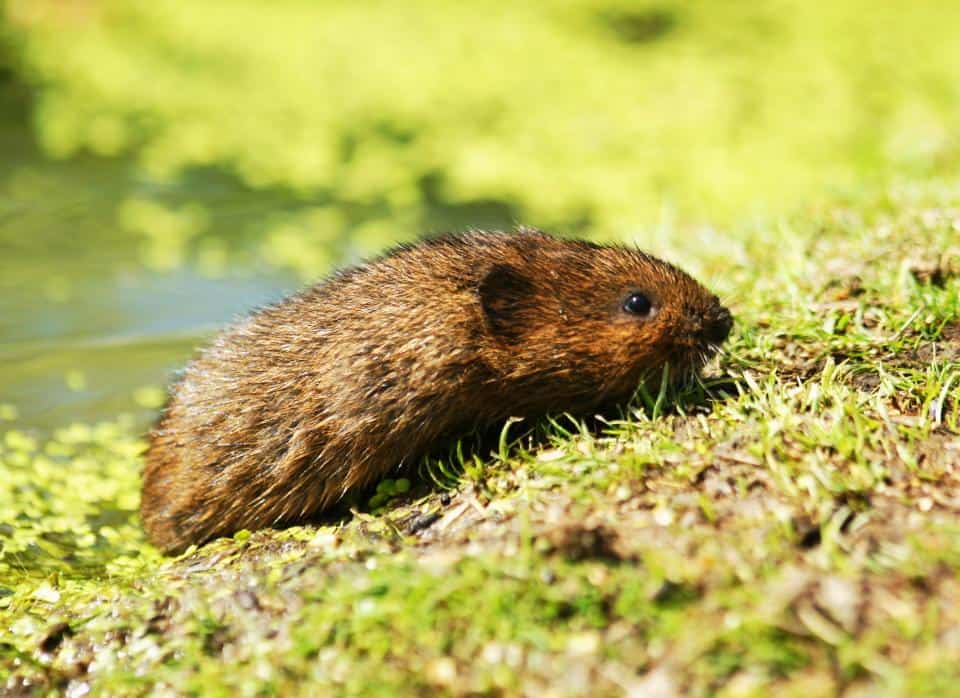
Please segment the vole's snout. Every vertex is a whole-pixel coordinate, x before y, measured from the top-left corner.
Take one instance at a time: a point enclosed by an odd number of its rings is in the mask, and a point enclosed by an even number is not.
[[[706,341],[718,345],[724,342],[728,336],[733,326],[733,318],[729,310],[716,302],[705,315],[702,330],[702,335]]]

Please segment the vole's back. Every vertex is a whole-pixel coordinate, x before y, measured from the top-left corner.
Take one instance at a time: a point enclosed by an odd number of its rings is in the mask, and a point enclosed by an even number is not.
[[[408,453],[419,452],[458,415],[438,412],[438,399],[456,399],[458,383],[485,381],[484,365],[478,361],[480,317],[469,310],[477,281],[463,249],[439,249],[444,266],[424,265],[421,256],[403,252],[362,269],[344,272],[319,286],[255,314],[224,333],[187,368],[149,442],[142,503],[143,522],[153,542],[171,551],[244,527],[255,528],[300,519],[335,503],[348,490],[374,482]]]
[[[149,537],[168,552],[239,530],[301,520],[329,508],[347,492],[375,482],[395,466],[419,458],[438,438],[513,415],[573,409],[631,392],[644,373],[674,356],[687,362],[695,351],[672,337],[685,313],[717,301],[681,271],[638,252],[558,240],[532,231],[515,234],[475,233],[422,243],[344,273],[251,316],[223,333],[187,367],[149,441],[140,511]],[[616,294],[610,310],[597,293],[618,293],[641,282],[686,304],[674,319],[666,301],[656,322],[636,327],[622,322]]]

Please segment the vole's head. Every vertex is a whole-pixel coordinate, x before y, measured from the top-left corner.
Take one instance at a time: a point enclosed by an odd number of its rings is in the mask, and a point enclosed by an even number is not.
[[[658,382],[667,363],[674,380],[696,372],[727,338],[734,321],[717,297],[680,269],[634,249],[561,240],[529,232],[514,238],[515,255],[509,254],[487,271],[478,288],[486,328],[498,348],[498,363],[505,374],[535,389],[556,389],[559,395],[578,402],[599,402],[632,394],[641,381]]]

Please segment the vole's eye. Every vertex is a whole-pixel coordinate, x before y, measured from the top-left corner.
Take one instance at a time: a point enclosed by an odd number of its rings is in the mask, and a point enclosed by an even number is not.
[[[651,300],[645,295],[641,293],[635,292],[627,296],[623,304],[623,309],[627,312],[642,317],[648,317],[652,315],[654,309]]]

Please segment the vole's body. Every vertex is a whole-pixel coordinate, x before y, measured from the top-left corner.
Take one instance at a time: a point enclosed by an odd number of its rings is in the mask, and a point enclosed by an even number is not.
[[[276,305],[257,312],[219,336],[186,370],[150,439],[141,506],[144,524],[152,541],[168,552],[234,532],[302,520],[329,508],[347,493],[377,481],[395,466],[416,460],[440,439],[513,416],[534,416],[553,411],[580,412],[628,397],[645,377],[657,374],[668,361],[674,372],[697,368],[729,331],[730,316],[713,295],[680,270],[635,250],[559,240],[531,230],[517,233],[467,233],[403,247],[376,261],[343,272]],[[622,299],[633,291],[646,294],[655,307],[645,318],[625,312]]]

